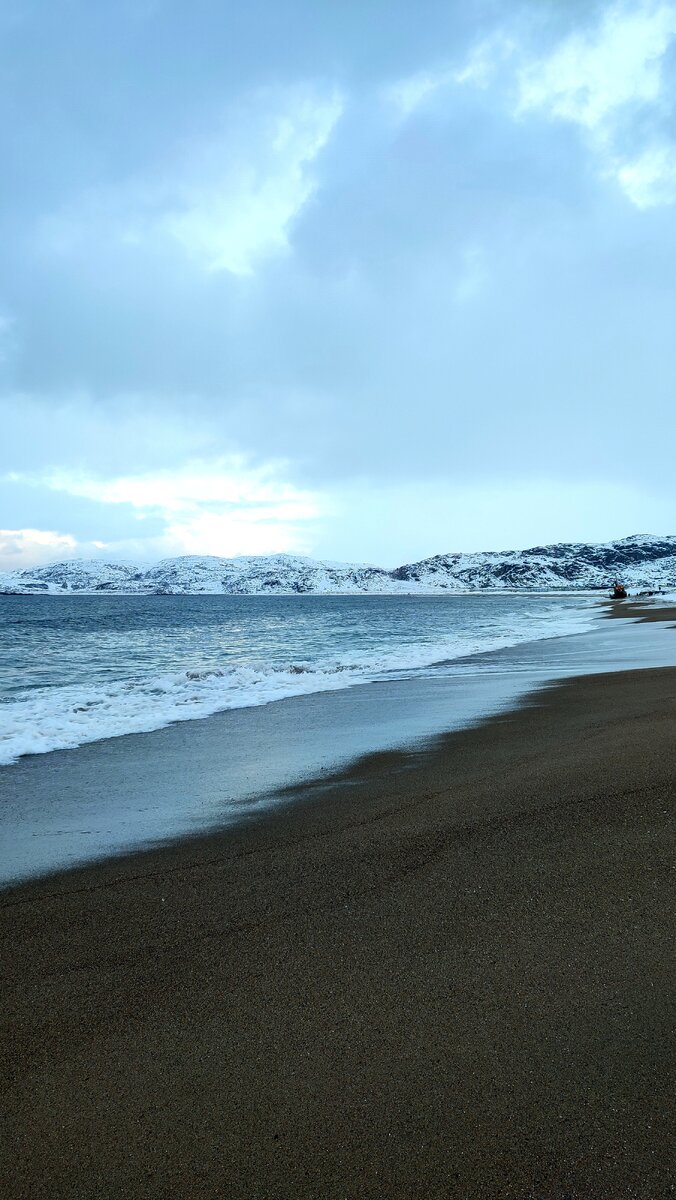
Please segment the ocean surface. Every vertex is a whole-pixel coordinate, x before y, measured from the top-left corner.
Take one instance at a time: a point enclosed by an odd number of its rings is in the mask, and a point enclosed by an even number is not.
[[[238,597],[204,596],[152,596],[0,597],[0,764],[12,764],[23,756],[76,747],[97,740],[160,729],[175,722],[202,718],[220,711],[263,705],[294,696],[344,689],[372,681],[439,674],[469,655],[585,631],[599,618],[594,597],[513,596],[370,596]]]

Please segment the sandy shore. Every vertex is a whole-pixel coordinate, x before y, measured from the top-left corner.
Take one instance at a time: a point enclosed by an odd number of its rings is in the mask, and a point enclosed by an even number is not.
[[[116,1197],[323,1198],[392,1197],[658,1199],[671,1194],[668,1152],[668,891],[676,753],[674,734],[676,670],[664,669],[586,677],[547,691],[522,710],[441,739],[426,754],[381,754],[305,791],[305,800],[242,829],[15,888],[2,896],[4,995],[2,1013],[4,1128],[1,1188],[3,1197]]]
[[[668,604],[658,601],[654,603],[637,599],[630,599],[622,601],[611,601],[607,603],[607,615],[611,617],[630,618],[643,622],[651,623],[658,622],[676,622],[676,605]]]

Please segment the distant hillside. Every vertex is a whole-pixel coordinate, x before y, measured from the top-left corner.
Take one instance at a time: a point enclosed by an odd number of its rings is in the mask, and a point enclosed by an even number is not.
[[[186,556],[168,559],[148,567],[83,560],[56,563],[49,566],[0,575],[0,594],[111,594],[331,594],[496,591],[564,591],[608,588],[617,575],[630,591],[676,587],[676,536],[638,535],[603,544],[559,544],[516,551],[443,554],[391,570],[365,565],[329,563],[291,555],[226,558],[211,556]]]

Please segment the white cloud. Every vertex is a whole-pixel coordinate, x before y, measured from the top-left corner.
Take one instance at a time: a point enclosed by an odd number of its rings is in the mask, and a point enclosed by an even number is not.
[[[72,558],[77,551],[77,542],[71,535],[58,533],[53,531],[26,528],[11,530],[0,530],[0,570],[11,571],[54,561],[59,558]]]
[[[614,4],[605,14],[598,27],[585,33],[571,34],[551,54],[523,66],[519,72],[517,114],[540,110],[552,117],[579,125],[587,134],[601,163],[603,173],[614,177],[632,202],[639,207],[675,201],[673,149],[657,141],[632,160],[627,160],[621,149],[626,129],[638,112],[660,105],[664,89],[664,57],[676,35],[676,5],[644,3],[638,5]]]
[[[150,245],[166,253],[168,246],[182,251],[192,263],[209,272],[226,271],[239,276],[252,275],[261,259],[288,250],[290,226],[319,187],[314,165],[343,112],[344,100],[337,91],[320,92],[307,86],[255,94],[230,109],[220,129],[176,151],[172,162],[157,166],[145,177],[122,181],[116,187],[82,196],[73,206],[42,220],[36,239],[43,252],[66,256],[91,249],[96,245],[117,245],[130,251]]]
[[[551,55],[522,69],[519,76],[521,110],[544,107],[554,115],[583,125],[595,131],[619,108],[627,104],[654,102],[659,96],[662,84],[662,58],[676,32],[676,8],[670,4],[657,7],[645,4],[633,9],[617,4],[607,11],[598,29],[585,34],[576,33],[564,40]]]
[[[516,42],[501,30],[478,43],[469,54],[463,66],[454,72],[454,81],[458,84],[469,84],[483,89],[488,87],[498,67],[513,55],[516,49]]]
[[[454,90],[463,84],[484,90],[495,83],[499,70],[514,63],[509,74],[507,103],[517,118],[537,111],[552,119],[570,122],[580,127],[598,158],[601,174],[614,179],[637,208],[676,202],[675,149],[662,134],[652,132],[647,145],[629,153],[623,148],[635,135],[634,122],[638,114],[661,115],[665,104],[665,55],[676,38],[676,2],[612,3],[595,26],[570,34],[544,56],[529,59],[526,45],[515,40],[504,28],[478,42],[461,65],[448,64],[416,72],[387,86],[382,94],[398,121],[404,121],[420,110],[449,102]]]
[[[130,506],[140,523],[149,518],[160,518],[165,527],[159,536],[127,540],[123,543],[91,544],[87,551],[94,556],[104,549],[108,558],[123,555],[150,558],[182,554],[214,554],[228,556],[245,553],[307,552],[316,523],[324,508],[319,494],[294,486],[284,478],[285,465],[278,462],[255,468],[239,455],[207,462],[194,462],[177,471],[161,471],[145,474],[100,478],[62,471],[35,476],[12,474],[5,479],[105,504]],[[77,545],[72,539],[51,546],[44,560],[74,555]],[[26,545],[26,566],[28,558],[38,544]]]
[[[303,505],[284,505],[256,510],[251,509],[222,513],[205,511],[189,518],[170,523],[162,540],[167,554],[212,554],[231,557],[243,554],[307,553],[311,547],[302,525],[309,516]]]
[[[288,228],[317,189],[317,179],[310,168],[328,140],[343,110],[343,100],[336,94],[321,98],[301,93],[294,96],[279,110],[257,119],[254,144],[243,153],[233,155],[223,146],[223,162],[211,166],[212,177],[203,182],[191,180],[184,184],[175,206],[162,217],[161,224],[164,230],[209,271],[225,270],[237,275],[251,275],[259,258],[288,249]],[[221,151],[211,149],[208,158],[218,159]]]
[[[441,93],[449,91],[459,85],[469,84],[483,89],[488,87],[495,70],[515,50],[515,43],[500,30],[493,35],[479,42],[471,51],[461,66],[449,64],[439,68],[422,70],[389,84],[382,93],[385,102],[392,107],[398,120],[405,120]]]
[[[405,120],[421,107],[433,95],[453,81],[453,73],[449,68],[437,71],[423,70],[403,78],[387,86],[383,92],[383,97],[387,104],[392,106],[398,119]]]
[[[676,200],[676,146],[657,145],[646,150],[635,159],[626,163],[617,169],[617,176],[625,192],[634,205],[641,209],[672,203]]]
[[[170,513],[209,503],[233,505],[274,505],[300,501],[311,503],[312,494],[301,491],[283,479],[284,463],[253,466],[241,455],[231,455],[208,461],[197,460],[177,470],[161,471],[103,479],[70,472],[52,472],[38,478],[41,485],[69,494],[110,504],[128,504],[140,510],[159,510]],[[13,479],[19,481],[22,477],[14,474]]]

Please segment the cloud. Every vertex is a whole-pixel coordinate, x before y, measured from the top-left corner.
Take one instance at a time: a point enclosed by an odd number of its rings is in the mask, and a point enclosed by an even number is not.
[[[178,402],[171,394],[129,392],[106,397],[84,390],[65,394],[42,392],[32,394],[16,391],[0,394],[0,426],[6,435],[0,438],[0,475],[10,473],[43,476],[58,465],[75,476],[85,463],[92,474],[109,478],[126,470],[134,474],[185,462],[187,457],[203,457],[214,438],[208,423],[197,421],[190,398],[183,413],[177,412]]]
[[[78,540],[70,535],[36,529],[0,531],[0,570],[13,570],[60,560],[85,557],[114,561],[149,561],[182,554],[235,556],[241,554],[296,553],[346,561],[366,561],[391,567],[442,552],[516,548],[557,541],[601,541],[646,529],[661,532],[673,527],[676,510],[672,494],[624,481],[536,477],[518,482],[492,474],[469,482],[431,476],[424,480],[375,484],[367,478],[337,485],[309,501],[306,493],[296,498],[225,508],[210,502],[167,512],[163,531],[144,537],[143,518],[138,537],[114,538],[106,542]]]
[[[343,99],[336,93],[321,98],[301,92],[288,100],[281,110],[262,114],[255,123],[256,152],[253,156],[248,148],[244,155],[220,162],[222,151],[211,148],[206,156],[211,162],[206,182],[191,180],[183,186],[176,206],[161,218],[161,227],[184,248],[189,255],[209,271],[225,270],[237,275],[251,275],[259,259],[287,249],[289,228],[317,188],[317,179],[310,168],[327,142],[343,110]]]
[[[606,8],[597,25],[570,33],[545,53],[533,53],[533,33],[524,22],[500,29],[476,42],[463,63],[420,70],[387,86],[382,94],[400,122],[435,105],[449,115],[461,84],[485,91],[491,88],[516,119],[535,113],[578,126],[595,152],[603,175],[614,178],[634,205],[642,209],[676,201],[675,151],[671,140],[668,87],[665,59],[676,38],[676,3],[637,3],[615,3]]]
[[[206,462],[195,461],[178,470],[104,478],[93,477],[70,471],[54,471],[34,476],[11,473],[6,480],[107,505],[120,506],[132,510],[136,522],[153,521],[153,532],[123,541],[93,544],[88,551],[98,558],[101,549],[108,558],[128,554],[149,558],[181,554],[217,554],[228,556],[246,553],[305,552],[324,507],[320,494],[291,485],[284,477],[284,463],[251,466],[241,455]],[[62,543],[52,545],[49,559],[77,550],[75,540],[66,538]],[[35,539],[27,541],[21,556],[26,565],[41,543]],[[163,524],[160,534],[154,531],[158,516]],[[40,535],[47,539],[58,535]]]
[[[473,47],[464,63],[454,74],[454,79],[457,84],[470,84],[482,89],[488,88],[498,68],[513,56],[517,48],[517,42],[504,31],[499,30],[490,36],[483,39]]]
[[[422,70],[386,86],[383,90],[383,97],[387,104],[391,105],[398,120],[405,120],[425,104],[428,99],[443,88],[452,83],[454,79],[454,72],[449,68],[439,70]]]
[[[53,490],[110,504],[128,504],[140,510],[160,509],[165,512],[182,511],[190,507],[213,503],[237,506],[283,504],[299,501],[311,505],[311,495],[300,492],[281,477],[285,464],[270,463],[260,466],[251,466],[244,456],[233,455],[210,461],[197,460],[178,469],[102,479],[70,472],[51,472],[35,481]]]
[[[289,89],[262,91],[230,106],[220,128],[176,149],[168,165],[158,165],[145,177],[129,179],[109,188],[88,193],[63,211],[48,216],[40,223],[39,244],[45,253],[66,257],[111,242],[132,256],[144,248],[163,253],[180,250],[192,264],[207,272],[228,272],[236,276],[250,276],[264,258],[288,251],[290,227],[319,187],[313,167],[343,111],[344,100],[336,90],[323,91],[300,85]]]
[[[21,569],[75,556],[77,552],[77,542],[73,536],[52,531],[35,529],[0,529],[0,570],[9,571]]]
[[[632,161],[626,163],[617,169],[617,176],[625,192],[636,207],[643,209],[673,203],[676,198],[676,148],[664,145],[649,148]]]
[[[625,158],[624,143],[631,138],[633,123],[647,112],[659,116],[660,105],[665,102],[664,59],[676,36],[676,5],[643,3],[638,5],[615,4],[607,10],[597,28],[571,34],[550,53],[523,65],[518,74],[518,114],[540,111],[553,118],[576,124],[585,131],[602,165],[603,172],[615,178],[633,204],[642,207],[676,201],[673,149],[658,132],[651,135],[651,143],[636,158]]]
[[[166,554],[213,554],[229,557],[246,554],[297,553],[308,553],[312,545],[299,522],[307,521],[307,513],[301,505],[272,506],[268,509],[246,510],[223,513],[206,511],[190,518],[169,523],[163,541]]]
[[[515,51],[516,43],[504,31],[499,30],[475,45],[461,65],[449,64],[437,68],[420,70],[386,85],[381,94],[386,103],[391,106],[398,120],[406,120],[440,94],[447,94],[459,85],[470,84],[481,89],[487,89],[496,70]]]
[[[152,557],[186,548],[289,548],[311,543],[330,557],[379,557],[378,538],[390,538],[392,560],[449,544],[451,507],[437,526],[434,494],[407,513],[395,497],[441,475],[456,485],[505,476],[516,486],[542,467],[561,479],[612,479],[618,463],[642,486],[671,479],[674,377],[669,300],[676,262],[665,205],[673,192],[673,154],[667,139],[673,53],[670,6],[596,0],[523,0],[475,5],[431,4],[422,15],[408,0],[391,0],[386,35],[349,5],[311,5],[280,0],[277,37],[260,38],[271,7],[260,0],[241,6],[235,39],[218,0],[207,0],[197,19],[178,4],[163,4],[153,27],[130,29],[126,5],[93,6],[91,19],[79,20],[80,0],[45,29],[28,5],[21,40],[0,48],[14,120],[0,127],[6,185],[0,198],[1,309],[15,317],[0,395],[0,469],[38,481],[0,485],[3,526],[63,531],[84,547],[95,538],[109,544],[101,553]],[[364,476],[363,496],[327,540],[327,495]],[[479,538],[471,506],[460,498],[451,541],[492,542],[488,521]],[[384,485],[394,494],[368,547],[357,544]],[[523,540],[528,507],[503,504],[514,526],[505,543]],[[275,462],[266,494],[253,468]]]
[[[662,59],[676,32],[676,7],[643,5],[633,9],[621,4],[609,8],[596,30],[570,35],[549,55],[523,68],[520,73],[520,109],[544,108],[556,116],[579,123],[594,131],[619,109],[628,104],[653,102],[659,97],[662,85]]]

